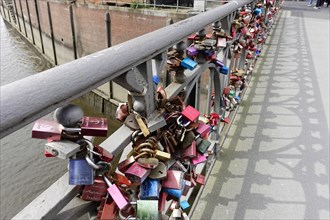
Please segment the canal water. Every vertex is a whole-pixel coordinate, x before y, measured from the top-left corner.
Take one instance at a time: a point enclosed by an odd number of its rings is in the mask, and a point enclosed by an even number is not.
[[[31,138],[31,133],[34,122],[23,128],[1,139],[0,140],[0,174],[1,192],[0,196],[1,200],[0,207],[0,219],[10,219],[14,216],[60,177],[67,171],[67,161],[56,158],[46,158],[44,155],[44,148],[45,140]],[[45,63],[19,36],[12,27],[6,24],[1,17],[0,22],[1,29],[0,44],[1,63],[0,80],[1,86],[42,71],[49,68],[49,64]],[[86,115],[103,117],[100,113],[97,113],[80,99],[74,101],[75,104],[79,104],[83,109]],[[44,117],[52,120],[52,113]],[[119,125],[118,122],[111,130],[115,130]]]

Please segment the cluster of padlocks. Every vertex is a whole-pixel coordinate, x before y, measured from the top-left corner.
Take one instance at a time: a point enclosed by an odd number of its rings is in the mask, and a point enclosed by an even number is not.
[[[157,91],[157,109],[163,121],[163,125],[156,129],[150,130],[147,119],[141,116],[129,103],[121,104],[118,108],[116,118],[132,130],[131,145],[132,149],[125,159],[116,164],[112,164],[114,155],[103,148],[93,144],[91,136],[107,136],[108,125],[106,118],[84,116],[83,112],[79,107],[72,104],[56,109],[53,120],[38,119],[31,134],[33,138],[48,139],[45,148],[45,156],[69,160],[69,184],[83,186],[79,197],[84,200],[98,202],[97,219],[159,219],[178,218],[189,219],[185,210],[189,209],[190,205],[187,200],[182,199],[190,190],[198,185],[205,185],[205,176],[195,170],[197,166],[207,162],[207,158],[213,153],[214,145],[207,139],[215,127],[221,123],[229,123],[229,119],[225,113],[233,110],[240,102],[240,92],[247,87],[247,77],[251,72],[267,36],[268,29],[277,10],[268,1],[266,5],[258,3],[254,10],[243,8],[238,12],[238,16],[231,25],[230,33],[226,33],[219,24],[215,23],[211,34],[206,34],[204,30],[188,37],[188,47],[171,50],[168,54],[167,69],[178,74],[183,74],[186,69],[193,70],[199,64],[212,61],[219,69],[219,73],[229,76],[229,84],[222,90],[221,105],[223,112],[201,116],[199,111],[192,106],[184,104],[182,94],[168,99],[164,87],[158,86]],[[217,57],[217,50],[225,48],[229,45],[226,41],[231,41],[233,60],[244,56],[245,64],[245,70],[233,69],[226,66]]]

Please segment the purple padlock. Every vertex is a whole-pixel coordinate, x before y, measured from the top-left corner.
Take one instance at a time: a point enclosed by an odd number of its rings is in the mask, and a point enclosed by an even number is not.
[[[222,67],[224,66],[224,63],[221,61],[217,59],[215,61],[215,65],[221,68]]]
[[[198,54],[198,50],[193,46],[188,46],[190,47],[186,48],[186,54],[189,56],[194,56]]]
[[[201,154],[197,153],[197,157],[196,158],[192,158],[191,161],[193,165],[197,165],[197,164],[205,162],[207,159],[205,155],[203,154]]]

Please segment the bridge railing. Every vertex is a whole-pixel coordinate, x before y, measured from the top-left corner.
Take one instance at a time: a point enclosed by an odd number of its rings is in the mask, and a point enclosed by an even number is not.
[[[150,130],[153,124],[157,126],[159,114],[157,108],[155,93],[155,84],[153,80],[153,75],[160,75],[163,71],[167,62],[167,51],[174,46],[179,48],[186,37],[193,33],[202,31],[214,22],[220,22],[224,30],[228,33],[238,9],[244,6],[254,8],[255,2],[251,0],[244,0],[240,1],[232,1],[224,5],[147,34],[123,43],[76,60],[53,68],[1,87],[1,121],[0,134],[1,138],[42,117],[47,114],[109,81],[113,81],[129,91],[133,99],[133,106],[140,106],[135,110],[148,119]],[[211,111],[222,115],[221,106],[222,89],[229,84],[229,75],[219,74],[219,69],[213,62],[206,62],[199,65],[193,70],[186,70],[183,75],[177,75],[170,82],[164,82],[167,98],[175,97],[185,90],[185,94],[184,103],[192,105],[197,109],[203,109],[204,113],[208,115]],[[94,203],[74,199],[81,190],[80,186],[68,185],[68,172],[57,181],[14,217],[16,219],[42,219],[46,218],[59,219],[72,219],[82,215],[95,207]],[[116,156],[118,156],[131,145],[132,130],[123,124],[119,129],[99,145]],[[227,66],[231,69],[243,68],[246,72],[251,71],[245,59],[245,48],[240,59],[234,59],[232,55],[232,41],[227,41],[227,46],[217,51],[217,57]],[[215,154],[223,139],[221,135],[225,124],[221,123],[213,131],[209,138],[212,144],[210,148],[210,157]],[[207,70],[209,75],[205,100],[206,106],[201,106],[201,87],[201,78]],[[202,172],[207,167],[203,164],[197,167],[197,172]],[[188,200],[192,193],[192,191],[184,198]],[[205,164],[212,166],[212,160]],[[215,101],[212,108],[211,99]]]

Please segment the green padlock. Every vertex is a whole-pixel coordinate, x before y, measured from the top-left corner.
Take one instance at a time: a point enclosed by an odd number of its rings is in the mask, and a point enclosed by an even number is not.
[[[212,143],[202,138],[198,138],[196,141],[196,148],[197,148],[196,150],[201,153],[204,154],[207,150],[208,148],[211,144]]]
[[[235,91],[233,90],[231,90],[229,94],[230,97],[234,97],[235,95]]]
[[[136,219],[139,220],[157,220],[160,218],[160,214],[158,210],[158,200],[137,200],[137,210]]]

